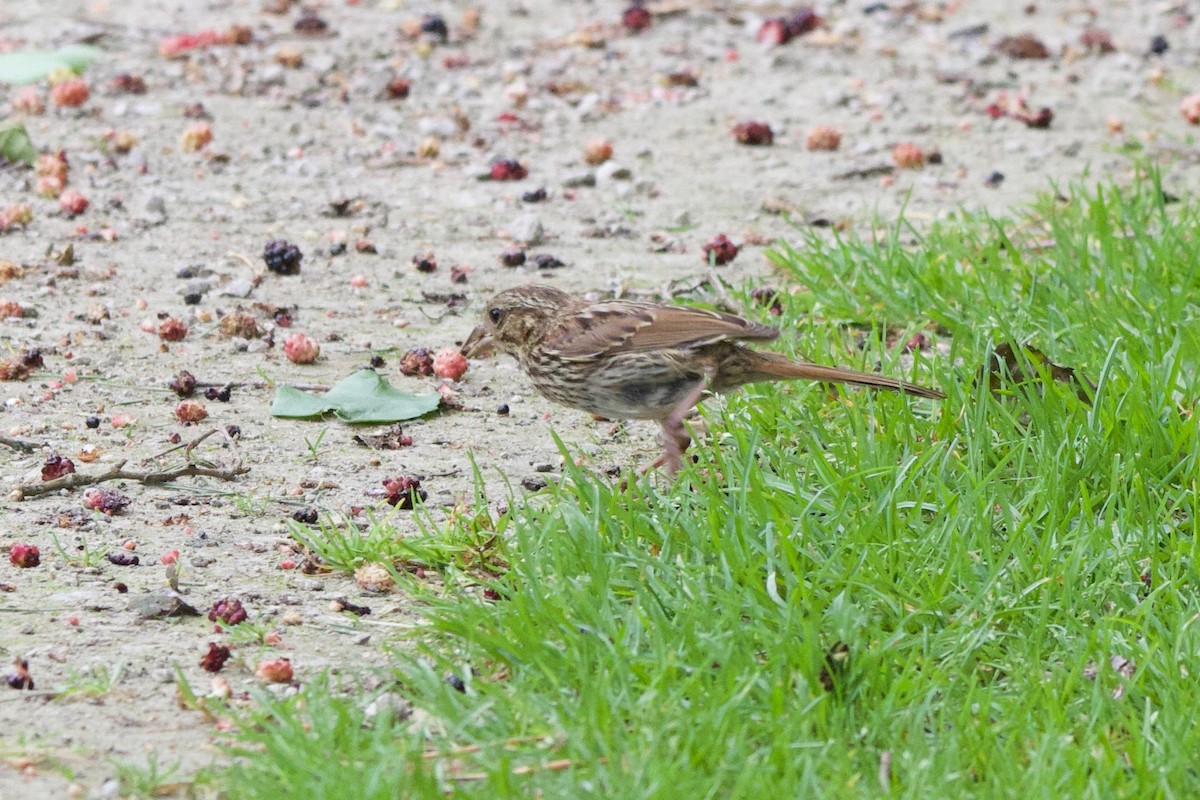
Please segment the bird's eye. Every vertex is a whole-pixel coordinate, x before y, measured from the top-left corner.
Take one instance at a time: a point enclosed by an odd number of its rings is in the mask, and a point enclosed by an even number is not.
[[[494,307],[488,311],[489,317],[494,324],[499,324],[502,316],[502,312],[500,308]]]

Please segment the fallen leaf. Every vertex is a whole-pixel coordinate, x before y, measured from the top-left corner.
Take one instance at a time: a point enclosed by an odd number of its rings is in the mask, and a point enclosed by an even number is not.
[[[1074,368],[1056,364],[1038,349],[1025,345],[1015,346],[1006,342],[995,347],[987,363],[980,371],[980,381],[986,373],[990,390],[994,393],[1000,391],[1005,384],[1016,385],[1046,379],[1076,385],[1078,399],[1089,404],[1097,388],[1093,382],[1076,372]]]
[[[420,417],[437,409],[442,399],[437,393],[418,395],[399,392],[371,368],[353,372],[323,394],[313,394],[284,386],[278,388],[270,409],[272,416],[287,418],[314,418],[332,412],[341,420],[352,423],[389,423]]]

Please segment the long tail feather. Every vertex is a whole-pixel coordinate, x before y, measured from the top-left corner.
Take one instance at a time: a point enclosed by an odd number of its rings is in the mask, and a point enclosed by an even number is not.
[[[775,353],[751,351],[747,348],[741,348],[743,361],[736,370],[719,370],[717,375],[718,389],[722,388],[721,383],[729,386],[764,381],[802,379],[891,390],[932,399],[944,399],[944,393],[931,388],[876,374],[794,361]],[[754,358],[744,359],[748,354],[753,354]]]

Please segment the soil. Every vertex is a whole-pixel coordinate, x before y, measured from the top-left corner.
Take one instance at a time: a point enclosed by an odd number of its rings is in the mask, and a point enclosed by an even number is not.
[[[131,499],[124,513],[107,516],[84,509],[80,488],[8,501],[0,517],[0,546],[27,541],[41,549],[40,567],[0,566],[0,657],[28,659],[34,691],[0,690],[0,798],[114,796],[115,762],[145,765],[150,754],[184,778],[219,760],[213,723],[177,705],[176,673],[205,694],[213,677],[198,666],[210,642],[230,641],[204,617],[162,618],[140,610],[168,586],[164,554],[179,551],[179,597],[203,614],[227,594],[239,598],[273,644],[240,644],[220,677],[237,697],[261,683],[253,672],[262,658],[288,657],[301,684],[327,668],[354,675],[385,664],[393,626],[419,620],[404,593],[369,594],[345,575],[308,575],[295,568],[288,523],[298,509],[350,514],[356,506],[391,514],[400,531],[415,530],[409,512],[390,510],[381,494],[385,477],[418,475],[437,514],[472,496],[472,456],[494,497],[561,466],[553,430],[595,470],[646,462],[655,451],[653,425],[618,427],[554,406],[532,394],[509,360],[477,361],[452,389],[460,406],[403,425],[413,445],[392,451],[367,450],[352,439],[370,428],[273,418],[269,382],[329,385],[380,355],[382,375],[403,392],[434,392],[438,380],[399,374],[400,355],[410,348],[442,349],[463,341],[491,292],[534,280],[601,295],[710,297],[720,282],[772,281],[765,246],[808,227],[865,231],[904,212],[918,227],[963,209],[1006,214],[1057,184],[1133,180],[1136,155],[1162,167],[1166,188],[1179,194],[1199,177],[1192,129],[1178,110],[1181,99],[1200,85],[1200,28],[1184,3],[967,2],[822,4],[825,26],[777,47],[755,40],[763,20],[792,11],[776,4],[653,2],[651,27],[636,33],[623,28],[621,2],[512,1],[481,4],[477,29],[466,3],[332,0],[307,7],[326,27],[295,26],[305,12],[289,2],[44,1],[0,6],[0,51],[92,41],[104,52],[84,73],[91,97],[80,107],[57,108],[39,83],[45,114],[12,111],[41,149],[67,153],[69,186],[89,198],[89,210],[73,218],[36,193],[33,171],[12,165],[0,170],[0,205],[31,203],[33,222],[0,237],[0,259],[23,269],[0,284],[0,296],[27,308],[25,317],[0,320],[4,357],[39,347],[46,365],[25,382],[4,382],[0,434],[35,444],[31,453],[0,444],[4,494],[37,482],[47,457],[61,454],[90,476],[116,466],[153,471],[181,463],[182,451],[151,458],[210,431],[237,425],[236,448],[221,434],[202,441],[194,454],[219,469],[249,468],[230,480],[190,476],[162,486],[127,480],[103,484]],[[209,417],[185,427],[166,383],[182,369],[217,387],[233,382],[230,401],[200,399]],[[246,25],[251,42],[194,49],[174,59],[158,53],[166,36]],[[266,271],[262,249],[275,238],[294,242],[305,255],[297,276]],[[997,49],[1003,38],[1029,32],[1047,46],[1045,59],[1016,59]],[[218,322],[239,307],[253,315],[266,337],[242,339],[223,335]],[[701,245],[723,232],[743,247],[732,264],[708,267]],[[282,342],[299,330],[320,342],[315,364],[292,364]],[[730,130],[745,121],[765,121],[775,134],[771,146],[739,145]],[[819,124],[842,132],[837,151],[809,151],[805,137]],[[518,159],[529,175],[520,181],[484,180],[496,159]],[[915,143],[931,162],[919,169],[896,168],[893,148]],[[537,239],[523,267],[500,264],[515,235]],[[409,34],[427,12],[443,15],[449,35]],[[185,131],[205,122],[213,141],[193,153],[183,147]],[[611,162],[589,166],[584,153],[594,139],[612,142]],[[182,341],[164,342],[156,333],[166,316],[188,325]],[[367,618],[334,610],[336,597],[371,606]],[[123,92],[111,83],[121,74],[142,78],[144,94]],[[1054,116],[1044,129],[1022,122],[1045,106]],[[418,272],[412,257],[433,252],[437,270]],[[564,266],[539,270],[535,254],[553,254]],[[113,149],[119,131],[138,140],[125,154]],[[110,563],[109,552],[139,556],[136,567]],[[388,96],[396,78],[411,81],[407,97]],[[20,89],[0,86],[5,111]],[[522,200],[543,186],[544,202]],[[1170,49],[1151,53],[1157,34]]]

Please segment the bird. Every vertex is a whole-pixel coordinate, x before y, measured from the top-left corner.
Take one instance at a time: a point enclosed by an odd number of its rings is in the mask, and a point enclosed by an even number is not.
[[[932,399],[945,398],[939,390],[876,374],[797,361],[778,353],[751,349],[745,343],[774,341],[780,334],[779,329],[719,311],[634,300],[584,301],[552,286],[533,284],[498,292],[484,307],[481,321],[460,348],[465,358],[482,357],[498,351],[513,357],[538,393],[553,402],[604,418],[654,420],[661,426],[663,452],[645,471],[661,467],[672,479],[682,467],[682,455],[691,441],[683,420],[706,392],[721,393],[755,382],[802,379],[890,390]]]

